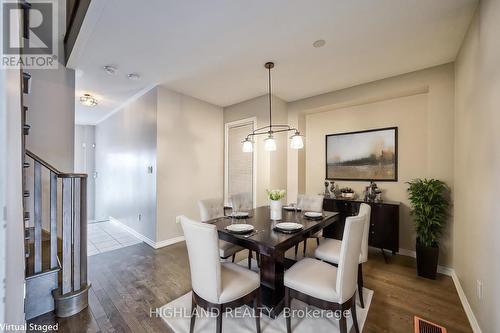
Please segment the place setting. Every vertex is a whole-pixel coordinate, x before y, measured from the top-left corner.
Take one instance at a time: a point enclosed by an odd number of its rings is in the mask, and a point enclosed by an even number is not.
[[[311,220],[321,220],[323,217],[323,213],[320,212],[308,211],[304,213],[304,218]]]
[[[298,223],[294,222],[281,222],[276,224],[273,228],[274,231],[282,233],[290,234],[295,233],[302,230],[304,228],[303,224]]]

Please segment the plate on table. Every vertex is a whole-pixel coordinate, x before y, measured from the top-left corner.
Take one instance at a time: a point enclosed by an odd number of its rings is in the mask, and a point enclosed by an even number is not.
[[[233,212],[231,215],[231,217],[236,218],[247,218],[249,217],[249,213],[247,212]]]
[[[293,211],[298,210],[296,211],[301,211],[301,209],[293,206],[285,206],[282,208],[288,211]]]
[[[254,226],[249,224],[233,224],[226,226],[225,229],[232,233],[239,234],[246,234],[251,232],[254,230]]]
[[[306,218],[313,219],[321,219],[323,216],[323,214],[319,212],[305,212],[304,215]]]
[[[290,222],[280,222],[282,223],[277,223],[274,227],[275,230],[280,232],[289,233],[293,233],[299,231],[303,229],[303,225],[298,223]]]

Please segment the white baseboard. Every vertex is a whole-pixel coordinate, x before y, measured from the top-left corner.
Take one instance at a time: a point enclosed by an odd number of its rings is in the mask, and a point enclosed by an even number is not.
[[[181,242],[185,240],[184,236],[180,236],[176,237],[158,242],[157,241],[155,247],[156,249],[171,245],[176,243]]]
[[[132,234],[136,237],[155,249],[157,249],[174,244],[179,242],[184,241],[184,236],[180,236],[165,240],[158,242],[156,242],[149,238],[139,233],[135,230],[121,222],[117,219],[111,216],[109,216],[109,220],[114,223],[118,224],[119,226]]]
[[[451,277],[452,277],[454,283],[456,288],[463,307],[468,319],[472,329],[474,333],[482,333],[482,331],[480,327],[472,309],[470,305],[463,289],[461,285],[458,277],[456,274],[455,270],[452,269]]]
[[[467,298],[454,269],[449,267],[443,266],[438,266],[438,272],[451,277],[453,281],[461,302],[470,324],[472,329],[474,333],[482,333],[482,332],[475,316],[469,303]],[[415,258],[417,253],[415,251],[399,248],[399,254]]]

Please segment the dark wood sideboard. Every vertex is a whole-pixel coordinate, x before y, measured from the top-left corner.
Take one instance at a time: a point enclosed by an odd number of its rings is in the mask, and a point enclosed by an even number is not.
[[[369,235],[369,245],[377,248],[390,250],[394,254],[399,251],[399,209],[400,203],[392,201],[370,202],[366,202],[362,200],[357,200],[325,198],[323,207],[325,211],[340,212],[340,218],[338,222],[334,223],[325,229],[324,234],[329,237],[341,240],[343,235],[345,218],[349,216],[357,215],[361,203],[365,203],[371,205],[371,213]]]

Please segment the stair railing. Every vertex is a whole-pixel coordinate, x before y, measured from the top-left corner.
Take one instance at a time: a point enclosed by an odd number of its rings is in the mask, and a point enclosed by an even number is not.
[[[29,257],[27,261],[27,276],[43,273],[43,262],[47,262],[50,270],[60,268],[58,283],[58,288],[53,291],[56,315],[63,317],[69,316],[79,312],[88,305],[87,256],[87,174],[61,172],[32,152],[26,149],[26,154],[33,162],[33,221],[32,234],[29,239],[35,246],[28,245],[28,249],[33,248],[33,253],[29,253]],[[42,169],[46,169],[49,173],[49,189],[48,193],[49,211],[49,230],[43,230],[42,221],[42,200],[45,194],[42,188]],[[43,233],[50,235],[50,260],[43,258],[43,251],[42,247]],[[25,191],[25,196],[29,196],[29,192]],[[59,265],[59,253],[62,258]],[[59,201],[62,209],[58,210]],[[62,228],[58,231],[58,223]]]

